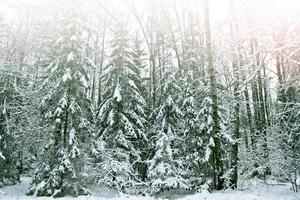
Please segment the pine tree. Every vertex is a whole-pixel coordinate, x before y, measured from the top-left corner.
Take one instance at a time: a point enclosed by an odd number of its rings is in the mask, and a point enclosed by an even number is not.
[[[125,192],[124,188],[134,185],[139,178],[138,173],[138,163],[142,163],[140,147],[147,139],[145,133],[145,126],[147,123],[145,117],[145,110],[146,102],[142,94],[142,85],[140,64],[131,57],[130,42],[128,38],[128,32],[123,23],[117,23],[114,28],[114,38],[111,44],[112,48],[112,52],[108,66],[104,70],[104,74],[103,78],[105,89],[103,96],[103,102],[99,112],[98,127],[100,130],[95,136],[96,141],[93,150],[94,159],[97,167],[96,170],[96,178],[98,182],[104,185],[115,188],[119,191]]]
[[[19,174],[17,168],[17,148],[14,134],[9,122],[11,117],[13,108],[16,104],[18,99],[17,94],[14,83],[15,77],[11,75],[14,68],[14,66],[4,65],[7,70],[0,70],[0,130],[0,169],[1,167],[0,176],[0,184],[8,185],[15,184],[19,179]]]
[[[201,105],[196,97],[200,89],[195,87],[193,77],[191,71],[183,80],[182,87],[182,91],[181,98],[182,96],[181,109],[183,116],[180,125],[181,126],[180,130],[181,134],[180,137],[183,142],[181,142],[181,154],[183,161],[185,158],[184,167],[187,172],[185,176],[192,188],[199,189],[206,181],[205,164],[206,162],[205,157],[206,149],[208,142],[209,137],[209,133],[208,129],[204,129],[206,124],[209,126],[211,125],[206,123],[208,122],[206,114],[210,114],[205,111],[207,104],[202,104],[203,108],[200,113]]]
[[[185,189],[189,188],[186,181],[183,177],[185,173],[183,166],[184,159],[183,161],[180,157],[179,146],[180,141],[178,141],[179,135],[179,122],[182,117],[182,113],[179,108],[177,104],[173,99],[175,94],[180,91],[180,87],[176,83],[174,76],[167,71],[164,75],[164,85],[162,85],[163,89],[163,95],[160,104],[153,113],[154,119],[152,140],[154,152],[152,157],[149,161],[149,165],[148,176],[150,183],[150,185],[154,193],[162,191],[166,189]]]
[[[149,116],[149,110],[148,108],[150,104],[151,103],[146,100],[147,94],[148,96],[145,82],[142,80],[143,76],[142,70],[143,71],[145,71],[146,67],[145,59],[146,53],[145,53],[143,48],[142,47],[142,42],[139,38],[137,34],[133,41],[133,48],[131,51],[131,56],[133,63],[135,66],[136,75],[134,79],[135,79],[135,84],[138,88],[138,91],[140,94],[145,100],[143,100],[143,108],[144,112],[143,117],[148,116]],[[138,163],[134,166],[138,171],[139,176],[142,181],[145,181],[147,177],[147,164],[146,162],[149,156],[149,149],[151,148],[148,142],[147,134],[149,130],[150,124],[151,123],[147,122],[144,118],[145,122],[144,127],[143,129],[146,135],[146,138],[142,139],[138,139],[135,143],[136,148],[140,150],[141,154],[141,161],[137,162]]]
[[[30,116],[38,108],[29,106],[27,101],[30,97],[24,97],[29,90],[30,81],[33,74],[28,73],[31,69],[31,64],[24,65],[24,52],[26,52],[26,46],[18,50],[16,47],[20,44],[23,36],[20,32],[18,36],[11,34],[15,27],[13,26],[9,27],[5,20],[0,17],[0,95],[0,133],[0,144],[0,152],[2,159],[0,159],[1,170],[0,175],[1,179],[4,184],[13,184],[20,180],[20,175],[34,163],[24,162],[29,160],[27,152],[33,145],[28,148],[26,141],[32,142],[32,137],[29,137],[30,133],[34,133],[35,127],[31,126],[33,123],[36,116]],[[6,41],[10,41],[10,38],[18,38],[11,43]],[[9,48],[11,49],[16,48],[13,52],[10,52]],[[25,108],[30,109],[25,111]]]
[[[88,135],[87,126],[86,128],[89,110],[89,101],[86,97],[86,92],[89,86],[88,83],[87,68],[92,64],[85,57],[82,50],[84,43],[81,39],[83,36],[84,27],[79,19],[80,13],[77,12],[75,6],[71,4],[66,6],[61,20],[59,23],[60,36],[58,40],[54,42],[54,52],[50,58],[50,63],[46,69],[46,77],[41,92],[46,92],[41,104],[41,108],[48,123],[53,124],[51,140],[46,145],[43,153],[40,159],[40,164],[36,174],[31,184],[28,194],[40,196],[52,196],[56,197],[70,195],[74,196],[88,194],[88,191],[81,185],[80,178],[83,165],[82,155],[84,155],[81,148]]]
[[[213,183],[214,181],[214,188],[220,190],[224,188],[224,182],[223,178],[224,172],[224,164],[222,159],[223,155],[222,156],[223,152],[221,148],[220,119],[219,110],[219,106],[217,92],[217,83],[215,65],[214,67],[213,52],[211,34],[210,21],[209,4],[208,0],[203,0],[204,6],[204,21],[205,27],[207,52],[208,62],[208,72],[210,84],[210,94],[212,113],[211,118],[212,116],[212,132],[213,146],[211,145],[212,152],[213,154],[212,158],[212,162],[214,174]]]

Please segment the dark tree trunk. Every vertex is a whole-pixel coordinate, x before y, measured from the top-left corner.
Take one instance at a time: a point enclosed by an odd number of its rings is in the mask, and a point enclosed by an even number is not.
[[[233,62],[234,88],[233,94],[234,96],[234,114],[232,122],[233,124],[233,134],[234,138],[236,141],[232,146],[232,150],[231,167],[233,170],[232,175],[230,181],[230,187],[233,189],[237,188],[238,176],[238,158],[239,144],[237,141],[240,137],[240,119],[239,115],[240,111],[240,100],[239,83],[240,73],[237,60],[240,58],[239,54],[239,50],[234,44],[235,39],[238,33],[238,28],[235,19],[235,13],[234,9],[233,0],[229,0],[229,10],[231,14],[231,27],[232,45],[234,45],[232,48],[233,52]]]
[[[213,163],[215,170],[215,175],[214,182],[215,189],[216,189],[220,190],[224,188],[224,181],[222,177],[224,173],[222,157],[221,145],[220,136],[219,131],[220,133],[220,119],[218,111],[217,87],[216,78],[216,74],[214,65],[213,60],[213,56],[211,40],[210,18],[209,13],[209,5],[208,0],[203,0],[204,4],[204,14],[206,43],[208,58],[208,68],[210,84],[210,94],[212,102],[212,111],[213,125],[212,136],[214,140],[214,147],[212,147],[213,153]]]
[[[101,53],[100,64],[98,72],[99,79],[98,86],[98,94],[97,103],[99,109],[102,99],[102,80],[101,80],[103,68],[104,61],[105,49],[104,51],[105,47],[105,43],[106,31],[106,15],[104,21],[104,26],[102,35],[101,48]]]

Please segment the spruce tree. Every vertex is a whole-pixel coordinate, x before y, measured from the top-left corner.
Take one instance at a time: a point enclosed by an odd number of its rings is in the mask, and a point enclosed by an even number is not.
[[[19,174],[17,168],[17,145],[15,136],[14,136],[10,121],[11,117],[13,114],[13,109],[17,104],[18,96],[17,98],[17,93],[14,82],[15,78],[12,74],[13,74],[13,69],[15,69],[13,65],[6,64],[7,65],[3,65],[6,70],[0,70],[0,170],[0,184],[8,185],[15,184],[19,179]]]
[[[136,75],[134,79],[135,79],[136,86],[138,87],[138,91],[140,94],[144,99],[143,108],[144,112],[143,117],[145,117],[149,116],[149,108],[150,102],[147,101],[147,93],[146,84],[144,80],[143,82],[143,72],[145,73],[146,66],[145,59],[146,54],[142,46],[142,42],[138,36],[137,34],[136,36],[132,42],[133,42],[133,47],[131,51],[131,56],[133,63],[135,66]],[[147,177],[147,159],[149,158],[149,154],[151,146],[149,144],[147,136],[148,136],[148,132],[150,127],[150,123],[145,118],[144,123],[145,121],[143,130],[145,134],[145,138],[143,139],[138,139],[135,143],[136,148],[141,152],[141,160],[134,166],[138,171],[139,178],[143,181],[145,181]]]
[[[149,161],[149,165],[148,176],[153,193],[162,191],[166,189],[186,189],[189,187],[186,181],[183,177],[185,173],[184,166],[183,164],[185,161],[181,159],[180,155],[179,136],[179,124],[182,117],[182,113],[177,104],[178,104],[174,99],[175,95],[180,92],[180,87],[176,83],[175,77],[169,72],[164,73],[164,85],[160,86],[163,88],[163,95],[160,104],[153,113],[154,120],[153,129],[152,128],[153,133],[151,138],[154,150],[153,155]]]
[[[54,47],[53,54],[50,55],[49,64],[46,69],[46,77],[42,86],[41,92],[45,92],[40,108],[45,115],[47,122],[53,125],[51,132],[51,138],[48,144],[44,147],[44,151],[40,159],[40,163],[36,173],[32,181],[28,194],[40,196],[51,196],[58,197],[68,195],[76,196],[89,193],[82,185],[80,180],[83,163],[82,157],[83,157],[82,145],[88,135],[87,126],[86,128],[89,110],[89,106],[86,92],[89,86],[88,82],[87,69],[91,64],[88,59],[84,56],[83,49],[84,42],[82,40],[84,29],[83,22],[79,19],[80,13],[76,11],[76,6],[71,4],[66,6],[62,12],[62,17],[59,21],[59,33],[60,37],[52,43]]]
[[[126,192],[124,189],[135,184],[143,176],[138,176],[139,168],[138,164],[142,163],[140,147],[147,139],[145,133],[145,126],[147,122],[145,118],[145,112],[146,102],[143,97],[142,92],[140,65],[132,57],[132,52],[130,48],[129,33],[124,23],[119,22],[114,27],[114,38],[111,43],[112,51],[109,63],[104,70],[104,74],[102,78],[105,88],[103,95],[103,101],[100,108],[97,127],[100,131],[95,134],[95,144],[93,150],[94,161],[96,168],[96,179],[99,184],[114,188],[119,191]]]
[[[185,142],[180,142],[181,146],[181,153],[182,159],[185,159],[184,166],[187,172],[184,177],[189,181],[190,186],[194,189],[199,189],[206,181],[205,162],[206,164],[205,155],[207,146],[209,138],[209,131],[205,128],[204,124],[207,124],[207,116],[208,112],[205,111],[207,104],[201,104],[196,97],[201,89],[195,87],[193,77],[191,72],[183,78],[181,98],[182,98],[181,106],[181,110],[183,115],[180,125],[181,126],[180,131],[180,139]],[[200,106],[204,106],[200,113]],[[203,86],[197,85],[201,88]]]

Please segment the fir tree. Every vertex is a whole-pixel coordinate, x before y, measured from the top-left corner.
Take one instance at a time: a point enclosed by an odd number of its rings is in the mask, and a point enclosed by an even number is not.
[[[139,179],[137,175],[138,171],[137,164],[142,162],[141,157],[140,145],[147,140],[145,133],[145,127],[146,123],[145,116],[145,109],[146,103],[142,94],[141,75],[139,63],[134,62],[131,56],[130,45],[128,37],[128,32],[123,23],[117,23],[114,30],[114,39],[112,42],[112,52],[108,66],[104,70],[103,80],[106,89],[103,94],[103,101],[99,113],[99,121],[98,126],[100,130],[95,136],[95,147],[93,151],[97,168],[96,178],[98,182],[107,186],[112,187],[124,192],[124,188],[134,184]]]
[[[175,94],[180,91],[180,87],[176,83],[174,76],[168,72],[164,75],[164,79],[163,92],[164,96],[163,97],[159,107],[153,113],[154,117],[153,132],[152,140],[154,152],[152,157],[149,161],[149,165],[148,176],[153,192],[158,192],[162,191],[166,189],[178,188],[182,189],[183,188],[187,190],[188,186],[183,176],[185,172],[183,168],[183,163],[184,161],[180,159],[179,154],[178,138],[179,134],[179,123],[182,116],[182,113],[178,107],[177,103],[173,99]]]
[[[18,159],[17,152],[16,139],[13,133],[13,131],[10,123],[10,119],[13,114],[13,107],[17,105],[17,99],[18,101],[17,92],[14,83],[15,77],[11,75],[14,68],[14,66],[5,65],[6,71],[0,70],[0,128],[0,169],[1,167],[0,176],[0,184],[8,185],[16,183],[19,179],[19,174],[17,168],[17,157]]]
[[[199,189],[200,186],[204,184],[206,180],[205,163],[206,163],[205,156],[206,151],[205,150],[208,143],[209,137],[209,131],[203,125],[207,123],[207,116],[208,112],[205,111],[207,104],[202,104],[203,108],[200,113],[200,103],[196,97],[198,93],[201,89],[195,87],[192,71],[182,79],[182,91],[181,98],[182,96],[181,109],[183,116],[180,125],[181,132],[180,137],[183,142],[180,142],[181,146],[181,153],[182,159],[185,159],[184,166],[187,172],[185,175],[185,179],[189,181],[190,186],[195,189]]]
[[[137,34],[133,41],[133,49],[131,52],[131,56],[134,66],[135,64],[135,68],[136,76],[132,78],[134,78],[138,91],[143,98],[148,96],[145,83],[142,79],[143,76],[142,71],[145,71],[146,66],[145,59],[146,53],[145,53],[143,48],[142,47],[142,42],[139,38]],[[144,139],[138,139],[135,143],[135,147],[140,150],[141,154],[141,161],[137,162],[137,163],[134,167],[137,169],[139,177],[142,181],[145,181],[147,177],[147,164],[146,162],[149,156],[150,148],[151,148],[148,142],[147,135],[146,135]],[[148,100],[143,100],[143,108],[144,112],[143,117],[148,116],[149,116],[149,108],[148,110],[149,102],[146,101]],[[144,119],[144,127],[143,129],[145,134],[148,133],[151,124]],[[135,104],[132,104],[133,108],[134,108]]]
[[[89,193],[80,183],[80,179],[83,163],[82,157],[83,153],[81,149],[82,145],[85,141],[88,134],[86,125],[89,111],[88,102],[86,91],[89,87],[88,82],[87,69],[90,65],[89,60],[86,59],[82,51],[84,42],[81,39],[83,36],[84,27],[78,17],[80,13],[76,12],[75,6],[71,4],[67,6],[65,11],[59,24],[60,31],[60,37],[54,44],[55,49],[53,55],[51,55],[50,63],[46,69],[47,74],[41,91],[47,92],[42,100],[41,108],[48,122],[52,124],[52,136],[50,142],[45,146],[43,154],[40,159],[40,164],[36,174],[32,182],[28,194],[40,196],[52,196],[56,197],[68,195],[76,196]]]
[[[230,142],[234,142],[231,137],[226,131],[227,127],[226,120],[227,119],[224,115],[226,114],[226,110],[224,110],[222,106],[219,106],[219,111],[217,114],[219,119],[219,123],[220,129],[218,135],[213,135],[213,117],[212,100],[210,96],[209,97],[211,86],[205,86],[200,90],[199,90],[198,94],[201,93],[202,99],[199,106],[198,120],[199,126],[199,132],[201,143],[203,144],[197,147],[198,151],[196,155],[200,156],[196,159],[198,162],[198,170],[202,171],[204,176],[200,176],[198,180],[203,184],[205,182],[211,186],[209,187],[216,187],[210,184],[214,182],[210,182],[208,177],[215,179],[218,175],[214,169],[214,159],[213,161],[215,155],[214,151],[217,151],[222,154],[222,162],[227,162],[225,155],[225,149]],[[223,183],[228,180],[227,174],[221,177]],[[216,149],[215,141],[219,142],[218,148]]]

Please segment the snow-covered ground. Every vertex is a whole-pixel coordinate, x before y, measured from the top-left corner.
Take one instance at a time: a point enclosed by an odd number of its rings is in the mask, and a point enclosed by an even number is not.
[[[210,193],[202,193],[191,195],[189,195],[179,198],[181,200],[300,200],[300,193],[295,193],[290,190],[290,186],[284,184],[276,185],[272,185],[260,184],[251,187],[248,189],[241,191],[226,190],[226,191]],[[0,189],[0,200],[31,200],[35,199],[42,200],[47,200],[52,199],[47,197],[40,197],[26,196],[25,194],[29,188],[30,178],[24,177],[21,179],[21,183],[13,186],[7,186]],[[81,196],[74,199],[78,200],[134,200],[155,200],[151,197],[135,196],[121,195],[117,197],[104,197],[100,195]],[[71,197],[65,197],[58,200],[69,200],[75,198]]]

